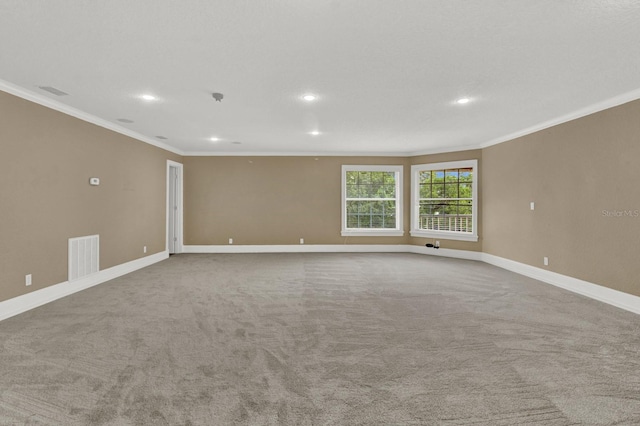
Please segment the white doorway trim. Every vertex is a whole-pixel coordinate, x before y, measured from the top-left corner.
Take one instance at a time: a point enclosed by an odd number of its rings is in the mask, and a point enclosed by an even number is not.
[[[167,208],[166,213],[166,249],[169,254],[181,253],[184,251],[183,244],[183,164],[171,160],[167,160],[166,187],[167,190],[166,203]]]

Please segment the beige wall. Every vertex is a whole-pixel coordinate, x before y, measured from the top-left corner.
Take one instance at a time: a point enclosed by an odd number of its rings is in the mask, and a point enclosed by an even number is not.
[[[299,238],[305,238],[305,244],[406,244],[407,237],[341,237],[341,168],[343,164],[377,164],[406,166],[404,176],[408,176],[407,159],[395,157],[185,157],[184,162],[184,189],[185,245],[226,245],[231,237],[237,245],[262,245],[299,244]],[[404,233],[408,235],[409,224],[408,209],[404,208]],[[409,192],[405,184],[405,206],[408,201]]]
[[[629,103],[498,145],[483,149],[483,219],[484,231],[483,250],[488,253],[574,277],[640,296],[640,264],[639,260],[640,230],[640,183],[640,100]],[[610,216],[604,212],[630,211],[632,216]],[[549,267],[543,266],[543,256],[549,257]],[[535,211],[530,210],[530,201],[535,201]]]
[[[231,237],[237,245],[299,244],[299,239],[304,238],[306,244],[406,244],[423,245],[433,239],[410,237],[410,202],[411,164],[418,164],[469,159],[478,159],[481,171],[481,150],[468,151],[408,158],[396,157],[190,157],[184,158],[185,170],[185,245],[226,245]],[[403,181],[403,227],[406,234],[402,237],[341,237],[341,165],[404,165]],[[440,238],[441,247],[446,248],[481,251],[483,243],[447,240]]]
[[[148,247],[147,255],[163,251],[165,247],[166,159],[181,161],[180,157],[155,147],[0,91],[0,219],[1,223],[0,256],[0,301],[65,281],[67,277],[67,238],[96,234],[100,235],[100,265],[103,269],[143,257],[143,245]],[[94,188],[88,184],[89,177],[100,177],[101,185]],[[25,287],[25,274],[33,274],[33,285]]]
[[[406,244],[423,245],[431,239],[409,237],[410,167],[415,164],[473,159],[479,160],[479,242],[441,241],[441,247],[485,252],[542,268],[543,255],[551,258],[547,269],[640,296],[637,240],[640,235],[640,185],[640,168],[635,163],[640,156],[640,100],[486,149],[412,157],[182,157],[7,94],[0,92],[0,214],[3,238],[0,244],[0,301],[67,280],[67,238],[93,234],[101,235],[101,269],[143,257],[142,246],[147,245],[149,255],[165,249],[165,184],[167,159],[184,163],[185,245],[226,245],[231,237],[235,244],[297,244],[302,237],[306,244]],[[383,164],[404,166],[404,237],[341,237],[341,166],[345,164]],[[102,180],[99,187],[88,186],[88,178],[96,176]],[[24,275],[33,273],[33,286],[24,286]],[[529,202],[536,201],[536,211],[529,210]]]

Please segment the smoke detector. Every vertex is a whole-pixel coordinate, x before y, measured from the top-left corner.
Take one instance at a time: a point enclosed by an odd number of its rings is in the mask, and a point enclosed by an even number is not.
[[[224,97],[225,96],[221,93],[212,93],[212,97],[218,102],[222,102],[221,101]]]

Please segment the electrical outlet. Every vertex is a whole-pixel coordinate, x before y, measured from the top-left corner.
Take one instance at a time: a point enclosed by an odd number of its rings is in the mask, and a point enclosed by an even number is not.
[[[548,257],[544,257],[543,260],[543,264],[546,266],[550,265],[549,264],[549,259]]]
[[[143,249],[143,253],[147,253],[147,246],[144,246]]]
[[[535,204],[534,202],[530,202],[530,210],[534,210],[535,208]]]
[[[232,245],[233,243],[233,238],[229,238],[229,245]]]
[[[300,238],[300,244],[303,245],[304,243],[304,238]]]
[[[30,286],[32,283],[32,274],[27,274],[25,277],[25,284],[26,286]]]

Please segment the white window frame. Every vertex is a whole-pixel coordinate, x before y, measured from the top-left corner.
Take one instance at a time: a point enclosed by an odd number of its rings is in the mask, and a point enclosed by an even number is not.
[[[341,236],[404,236],[403,223],[403,199],[402,195],[403,189],[403,166],[393,165],[342,165],[342,201],[341,205],[342,211],[342,225]],[[346,174],[353,171],[391,172],[395,173],[396,195],[396,227],[384,229],[356,228],[347,228],[346,205],[347,201],[346,194]]]
[[[468,241],[478,241],[478,182],[479,184],[478,160],[470,160],[447,162],[413,165],[411,165],[411,227],[410,236],[415,237],[436,238],[453,240]],[[453,169],[459,168],[472,168],[473,179],[472,186],[472,226],[473,232],[469,233],[456,231],[441,231],[420,229],[419,218],[419,202],[420,196],[419,173],[425,171]]]

